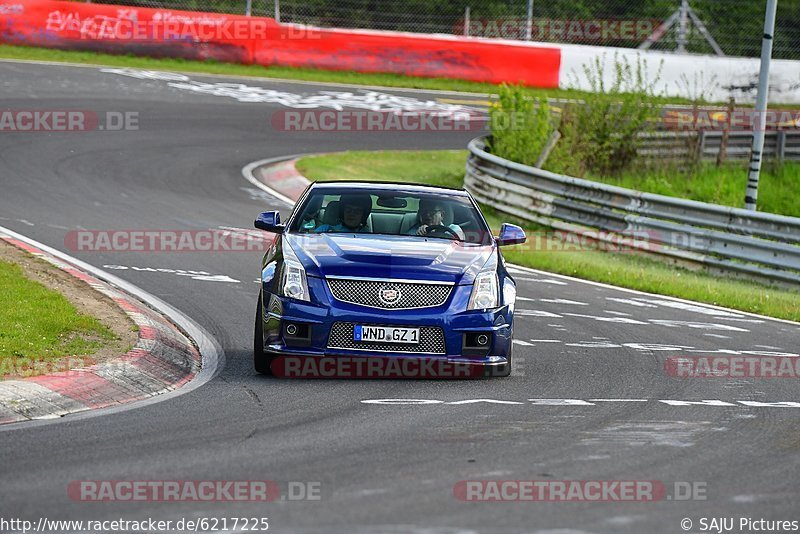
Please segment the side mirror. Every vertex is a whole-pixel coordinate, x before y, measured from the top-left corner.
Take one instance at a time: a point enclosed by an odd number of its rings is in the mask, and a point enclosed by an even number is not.
[[[523,229],[518,226],[512,224],[504,223],[501,227],[500,234],[496,239],[498,246],[513,245],[523,243],[526,241],[526,235]]]
[[[280,215],[278,211],[267,211],[258,215],[254,222],[255,228],[274,233],[282,233],[285,226],[280,223]]]

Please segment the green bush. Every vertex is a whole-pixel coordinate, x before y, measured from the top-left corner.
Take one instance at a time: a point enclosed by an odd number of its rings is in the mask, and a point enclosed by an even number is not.
[[[602,175],[614,175],[629,167],[635,158],[640,145],[639,134],[651,130],[660,112],[658,98],[662,96],[655,89],[660,79],[661,65],[656,75],[650,75],[644,60],[637,58],[635,63],[615,55],[611,71],[607,70],[605,56],[595,58],[592,66],[584,66],[582,73],[593,94],[586,97],[586,101],[580,105],[569,106],[560,126],[562,139],[559,153],[551,164],[565,164],[564,160],[578,158],[582,159],[580,168]],[[556,169],[564,173],[566,169]],[[575,167],[574,163],[568,167]]]
[[[490,108],[489,112],[491,136],[488,143],[489,151],[500,157],[528,165],[535,165],[555,128],[550,109],[546,101],[535,99],[521,86],[504,85],[499,89],[499,98]]]
[[[558,129],[561,137],[547,160],[546,169],[575,176],[584,176],[587,172],[599,175],[615,175],[630,167],[636,156],[640,143],[639,134],[651,130],[660,113],[660,97],[655,88],[659,82],[660,71],[651,76],[644,61],[637,59],[635,63],[615,55],[611,70],[607,70],[605,57],[596,58],[593,64],[584,68],[582,73],[592,90],[583,101],[567,104],[562,108],[559,121],[555,119],[547,102],[535,100],[520,86],[502,85],[497,102],[490,107],[490,120],[491,138],[487,146],[494,155],[527,165],[535,165],[553,132]]]

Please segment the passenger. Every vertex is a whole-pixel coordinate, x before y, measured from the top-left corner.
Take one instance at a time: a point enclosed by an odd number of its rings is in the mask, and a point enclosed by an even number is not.
[[[435,199],[424,199],[420,201],[417,217],[418,222],[407,231],[407,235],[413,235],[424,236],[435,235],[438,237],[452,237],[454,236],[463,241],[465,237],[463,230],[455,224],[444,225],[445,209],[444,203]],[[452,233],[446,231],[444,228],[448,228]]]
[[[334,225],[324,224],[315,230],[316,233],[333,232],[350,232],[359,233],[370,232],[367,226],[367,220],[371,212],[372,206],[372,198],[368,195],[342,195],[339,202],[339,223]]]

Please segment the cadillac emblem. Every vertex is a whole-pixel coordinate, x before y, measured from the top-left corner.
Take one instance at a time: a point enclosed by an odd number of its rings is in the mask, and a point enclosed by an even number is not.
[[[391,305],[396,304],[399,300],[401,295],[399,290],[393,287],[385,287],[379,290],[379,299],[383,304],[387,305]]]

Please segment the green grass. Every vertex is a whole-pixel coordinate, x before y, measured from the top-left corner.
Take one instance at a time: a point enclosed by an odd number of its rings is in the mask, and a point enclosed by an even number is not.
[[[696,172],[691,173],[671,165],[630,170],[617,177],[587,176],[588,179],[622,187],[659,194],[742,208],[744,203],[748,167],[746,162],[726,163],[718,169],[713,163],[703,163]],[[758,207],[759,211],[800,217],[800,165],[796,163],[787,163],[781,168],[767,164],[762,170],[759,186]]]
[[[753,282],[724,278],[665,264],[654,259],[631,253],[613,253],[590,250],[552,250],[560,247],[542,244],[537,251],[526,245],[504,248],[504,254],[510,262],[520,265],[654,293],[668,295],[774,317],[800,321],[800,292],[772,288]],[[299,170],[310,179],[319,181],[353,179],[412,182],[462,188],[466,151],[385,151],[380,152],[351,152],[303,158],[297,164]],[[498,232],[501,222],[511,222],[523,226],[529,234],[544,231],[541,227],[522,222],[484,206],[484,213],[493,231]]]
[[[105,341],[115,339],[115,335],[95,318],[80,314],[63,295],[27,278],[18,264],[0,260],[0,355],[0,375],[19,368],[23,359],[29,366],[32,360],[38,364],[53,362],[63,357],[79,355],[90,355],[102,347]]]
[[[430,185],[448,187],[462,187],[467,154],[465,150],[444,150],[440,151],[387,151],[383,152],[363,151],[354,151],[333,155],[311,156],[303,158],[297,163],[298,170],[307,177],[320,181],[345,180],[390,181],[425,183]]]
[[[368,73],[274,66],[246,65],[222,63],[213,60],[199,61],[170,58],[156,58],[109,54],[86,51],[74,51],[0,44],[0,58],[60,62],[191,73],[203,73],[219,75],[286,79],[327,83],[342,83],[360,85],[468,92],[492,95],[498,91],[498,85],[494,84],[442,78],[426,78],[394,74]],[[547,89],[525,88],[533,98],[547,98],[581,99],[588,94],[584,91],[565,89]],[[670,98],[659,99],[665,103],[688,103],[688,99]]]

